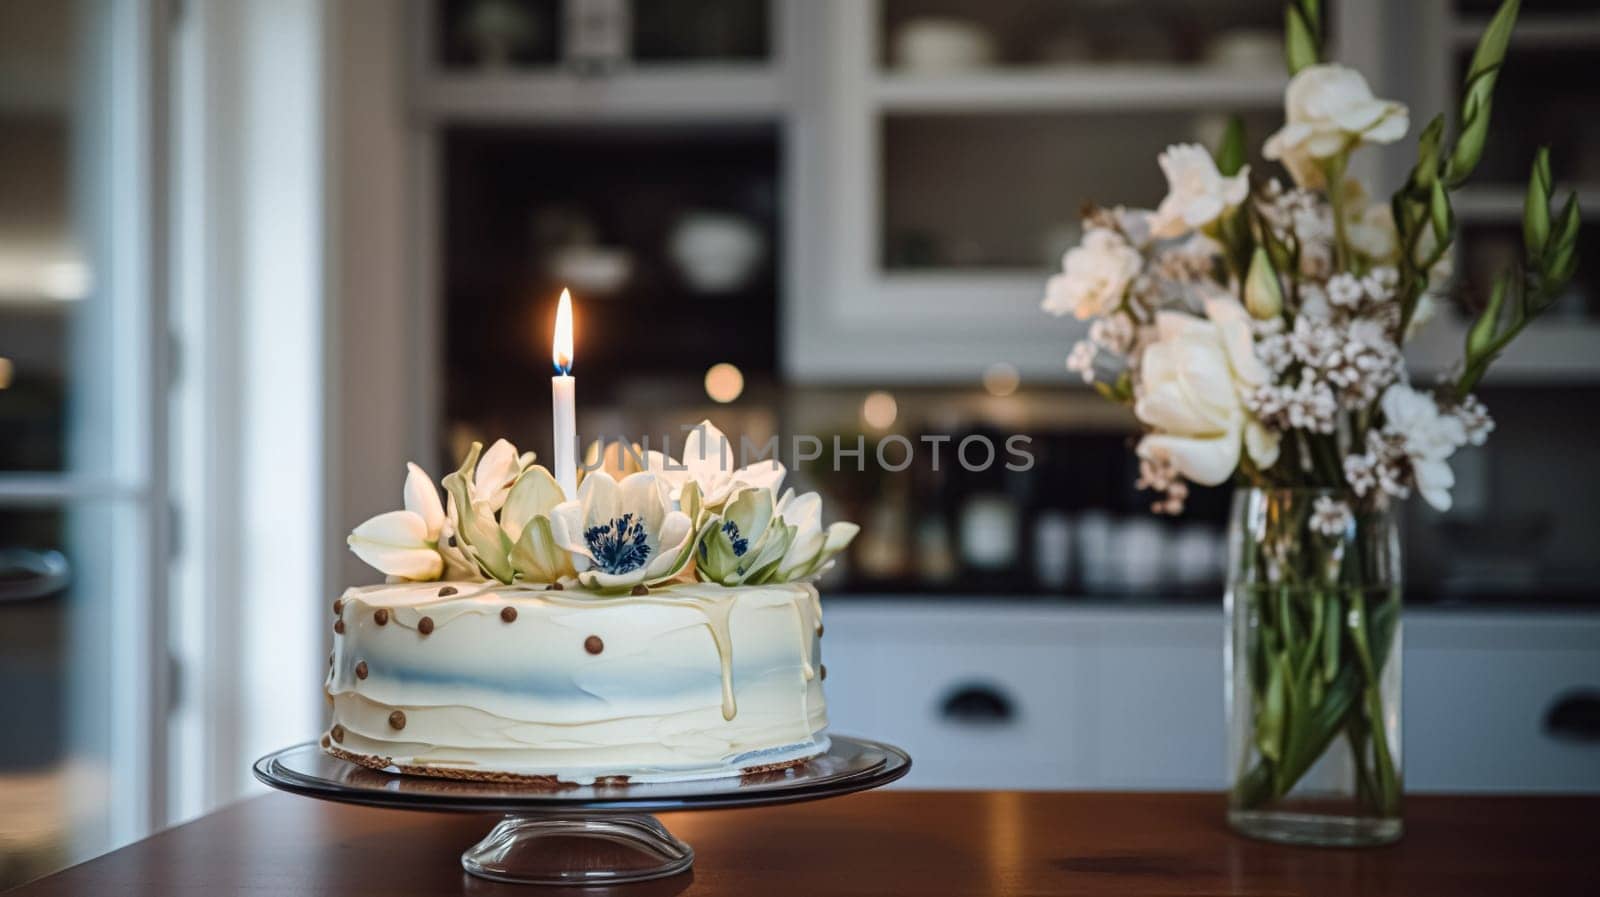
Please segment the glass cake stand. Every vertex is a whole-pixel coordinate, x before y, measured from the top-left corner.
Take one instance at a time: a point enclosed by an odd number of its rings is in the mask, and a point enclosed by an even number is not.
[[[656,812],[766,806],[839,796],[882,786],[906,775],[912,763],[906,752],[887,744],[835,735],[827,752],[790,769],[691,782],[549,786],[457,780],[375,771],[325,754],[315,742],[296,745],[264,756],[252,766],[256,778],[275,789],[315,798],[384,808],[506,814],[487,836],[462,855],[461,865],[470,874],[493,880],[532,884],[600,885],[660,878],[688,870],[693,861],[693,848],[674,837],[652,814]]]

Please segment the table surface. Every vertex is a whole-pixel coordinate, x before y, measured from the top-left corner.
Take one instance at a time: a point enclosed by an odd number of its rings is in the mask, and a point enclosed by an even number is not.
[[[1011,792],[926,792],[890,790],[792,806],[660,815],[664,823],[698,852],[692,873],[608,890],[625,895],[873,895],[1177,895],[1340,895],[1426,897],[1433,895],[1593,895],[1600,892],[1600,797],[1407,797],[1407,834],[1399,844],[1365,851],[1292,848],[1254,842],[1230,834],[1223,822],[1223,798],[1214,794]],[[134,895],[324,894],[340,897],[469,894],[478,895],[595,894],[609,889],[533,888],[474,880],[459,870],[458,854],[486,833],[494,818],[358,808],[278,793],[246,801],[18,889],[14,897]]]

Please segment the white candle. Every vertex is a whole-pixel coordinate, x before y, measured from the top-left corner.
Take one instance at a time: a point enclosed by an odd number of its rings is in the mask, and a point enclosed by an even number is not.
[[[575,379],[571,374],[573,354],[573,335],[570,293],[564,288],[557,309],[552,355],[555,374],[551,379],[553,414],[554,453],[552,471],[567,498],[572,499],[577,496],[576,433],[575,418]]]

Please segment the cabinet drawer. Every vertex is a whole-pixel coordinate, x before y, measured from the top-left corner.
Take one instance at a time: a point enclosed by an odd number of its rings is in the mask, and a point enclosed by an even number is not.
[[[828,610],[824,657],[829,669],[828,692],[830,723],[837,731],[882,738],[904,746],[915,759],[909,786],[970,788],[1213,787],[1221,784],[1222,755],[1220,615],[1204,612],[1161,613],[1073,611],[1005,606],[979,611],[942,608],[936,613],[850,607]]]
[[[1417,790],[1600,791],[1600,738],[1595,738],[1593,716],[1588,717],[1589,735],[1583,738],[1581,725],[1551,729],[1552,711],[1563,701],[1576,710],[1582,701],[1600,702],[1600,620],[1573,614],[1543,618],[1535,615],[1449,616],[1442,613],[1408,617],[1404,661],[1405,765],[1409,786]]]

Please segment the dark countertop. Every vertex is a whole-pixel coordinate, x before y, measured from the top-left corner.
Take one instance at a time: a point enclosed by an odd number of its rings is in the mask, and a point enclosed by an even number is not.
[[[18,889],[14,897],[184,895],[326,895],[330,897],[534,894],[711,895],[1002,895],[1274,895],[1358,895],[1362,897],[1484,897],[1593,895],[1600,877],[1595,821],[1600,815],[1600,797],[1501,797],[1417,796],[1406,799],[1407,835],[1396,845],[1366,850],[1291,848],[1255,842],[1230,834],[1223,821],[1223,798],[1214,794],[1023,792],[926,792],[891,790],[792,806],[662,815],[663,822],[698,852],[692,873],[608,889],[542,889],[490,883],[463,874],[458,854],[485,834],[495,819],[358,808],[280,794],[254,798]]]

